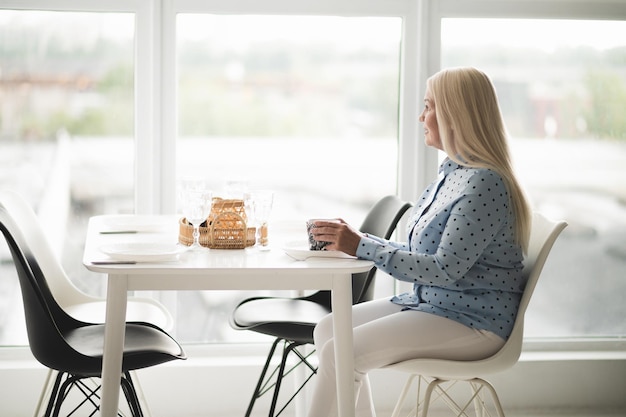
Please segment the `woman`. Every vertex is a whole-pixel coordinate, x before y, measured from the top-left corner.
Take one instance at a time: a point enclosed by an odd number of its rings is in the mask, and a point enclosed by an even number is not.
[[[530,225],[530,209],[512,169],[506,134],[493,84],[485,74],[473,67],[442,70],[428,80],[424,109],[418,120],[423,123],[426,144],[445,152],[447,157],[440,167],[438,180],[426,189],[418,201],[408,225],[408,242],[399,243],[360,233],[344,222],[336,223],[316,221],[315,240],[331,242],[325,249],[338,250],[374,262],[378,268],[398,280],[414,283],[412,292],[353,306],[356,410],[357,416],[375,416],[367,373],[392,363],[420,357],[471,360],[487,357],[498,351],[510,335],[525,282],[522,273],[523,252],[528,244]],[[337,414],[335,371],[333,352],[332,319],[328,316],[315,328],[314,337],[319,359],[319,369],[309,417],[325,417]]]

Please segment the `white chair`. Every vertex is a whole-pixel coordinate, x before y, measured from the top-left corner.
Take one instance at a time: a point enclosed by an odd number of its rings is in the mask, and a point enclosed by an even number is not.
[[[417,404],[408,414],[418,417],[422,408],[422,417],[426,417],[432,402],[440,398],[459,416],[468,416],[473,405],[475,416],[490,415],[487,401],[489,397],[482,397],[483,387],[491,397],[493,407],[499,417],[504,417],[504,413],[495,389],[484,377],[488,375],[508,369],[517,363],[521,353],[523,337],[524,317],[530,299],[549,253],[558,236],[567,225],[566,221],[552,221],[538,213],[534,213],[528,252],[524,262],[524,273],[528,278],[512,333],[503,347],[495,354],[485,359],[472,361],[462,361],[435,359],[413,359],[390,365],[384,368],[412,374],[408,379],[395,406],[392,417],[398,417],[402,411],[413,382],[417,379]],[[460,391],[452,389],[458,381],[469,383],[470,391],[468,396],[460,395]],[[461,396],[463,401],[459,404]]]
[[[31,224],[31,236],[35,238],[30,242],[32,250],[46,276],[50,290],[60,307],[71,316],[79,320],[92,323],[104,323],[105,315],[105,299],[92,296],[83,292],[73,284],[65,272],[50,245],[38,218],[24,199],[13,191],[0,190],[0,203],[10,212],[20,213],[20,218]],[[151,323],[168,332],[172,331],[174,322],[171,313],[161,304],[157,301],[149,298],[129,297],[126,321],[139,321]],[[49,370],[34,416],[39,416],[46,397],[50,394],[54,380],[54,370]]]

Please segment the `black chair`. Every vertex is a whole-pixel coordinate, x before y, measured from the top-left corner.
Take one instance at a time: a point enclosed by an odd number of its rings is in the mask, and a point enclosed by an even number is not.
[[[12,202],[17,201],[15,193],[0,192],[0,228],[7,242],[14,261],[21,287],[29,344],[34,357],[43,365],[58,372],[47,407],[45,416],[58,416],[64,401],[73,387],[77,387],[86,397],[69,414],[75,413],[82,405],[90,405],[99,410],[99,388],[91,388],[84,380],[101,377],[104,339],[104,325],[88,323],[77,320],[67,314],[56,302],[50,290],[41,264],[30,249],[29,238],[37,225],[21,222],[21,218],[31,218],[32,213],[22,214]],[[120,383],[133,416],[144,416],[129,372],[174,360],[186,358],[184,351],[172,337],[155,325],[143,322],[127,322]]]
[[[316,372],[317,368],[307,360],[314,352],[302,353],[297,347],[313,344],[313,330],[320,319],[331,312],[331,291],[323,290],[307,296],[295,298],[277,297],[256,297],[243,300],[234,310],[230,318],[230,325],[237,330],[248,330],[272,336],[275,338],[247,409],[246,417],[250,416],[256,400],[273,389],[273,396],[269,412],[270,417],[280,414],[303,388]],[[360,227],[360,231],[389,239],[401,218],[412,205],[394,196],[386,196],[373,206]],[[311,371],[302,384],[275,415],[282,379],[302,363]],[[353,274],[352,284],[353,290],[353,304],[371,300],[373,296],[376,267],[368,272]],[[276,349],[282,342],[282,357],[279,365],[268,376],[268,370]],[[287,360],[291,352],[297,356],[297,362],[287,371]]]

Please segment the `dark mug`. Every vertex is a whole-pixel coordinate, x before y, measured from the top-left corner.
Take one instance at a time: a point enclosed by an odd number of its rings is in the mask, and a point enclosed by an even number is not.
[[[331,242],[320,241],[316,241],[311,233],[311,229],[316,227],[314,223],[319,220],[330,222],[338,223],[339,221],[335,219],[311,219],[306,222],[309,246],[309,250],[323,250],[327,245],[331,243]]]

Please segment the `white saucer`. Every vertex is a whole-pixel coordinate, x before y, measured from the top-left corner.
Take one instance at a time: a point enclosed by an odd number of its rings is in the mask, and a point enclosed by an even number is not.
[[[177,260],[179,255],[188,248],[179,244],[167,243],[159,243],[137,242],[135,243],[129,243],[105,245],[100,248],[101,251],[114,259],[122,261],[147,262],[155,262],[172,261]]]
[[[159,216],[145,216],[123,215],[116,216],[109,216],[104,219],[103,224],[106,229],[102,231],[111,233],[124,231],[127,232],[156,232],[164,230],[169,226],[171,226],[171,219],[165,219]]]
[[[305,260],[311,258],[332,258],[353,259],[357,258],[340,251],[322,250],[316,251],[310,250],[307,243],[302,243],[299,242],[295,243],[289,244],[282,248],[286,254],[297,260]]]

